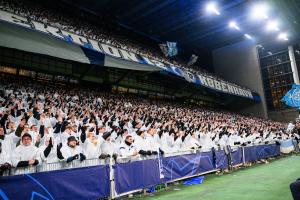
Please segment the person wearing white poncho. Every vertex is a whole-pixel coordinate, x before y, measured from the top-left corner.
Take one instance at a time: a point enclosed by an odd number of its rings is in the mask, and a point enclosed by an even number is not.
[[[106,132],[102,134],[103,142],[101,145],[101,155],[99,157],[100,159],[104,159],[109,157],[113,157],[116,161],[117,155],[117,150],[115,145],[116,144],[111,141],[111,134],[110,132]]]
[[[82,148],[83,150],[84,155],[88,158],[86,159],[94,159],[99,157],[101,153],[101,145],[103,141],[96,138],[94,134],[95,133],[89,132],[87,135],[86,140],[83,135],[84,134],[86,133],[81,133]]]
[[[186,143],[186,148],[189,149],[198,149],[200,146],[200,144],[196,137],[196,133],[194,131],[191,136],[186,138],[187,142]]]
[[[52,163],[59,162],[59,160],[57,156],[57,146],[52,137],[50,137],[46,135],[43,141],[43,143],[39,148],[40,154],[42,161],[48,163]]]
[[[88,159],[94,159],[99,157],[101,153],[101,146],[103,142],[102,133],[99,132],[102,132],[104,128],[101,128],[99,131],[98,139],[96,136],[94,131],[95,131],[93,127],[88,127],[90,126],[86,125],[82,127],[81,128],[81,133],[80,138],[82,145],[83,153],[87,158]]]
[[[127,135],[126,134],[124,143],[121,144],[119,150],[121,157],[126,157],[126,158],[130,157],[134,157],[138,155],[138,154],[137,150],[134,144],[133,143],[134,141],[132,136],[131,135]]]
[[[166,153],[170,153],[172,152],[172,148],[174,141],[174,137],[170,135],[167,131],[163,130],[160,130],[159,135],[160,138],[159,143],[162,151],[164,151]]]
[[[150,150],[152,155],[156,155],[161,151],[159,141],[158,143],[159,138],[158,134],[155,132],[158,131],[154,128],[150,128],[147,133],[146,136],[146,141],[148,148],[149,152]]]
[[[32,144],[32,137],[28,133],[24,133],[22,137],[22,144],[21,144],[14,150],[13,155],[12,162],[13,160],[13,166],[16,167],[22,167],[35,166],[41,163],[40,157],[39,150],[37,147]]]
[[[213,146],[214,148],[215,143],[214,145],[213,142],[210,136],[210,133],[206,132],[204,133],[202,133],[200,137],[200,141],[199,143],[202,148],[203,151],[209,151]]]
[[[72,161],[80,159],[78,160],[82,161],[86,159],[86,158],[82,152],[81,148],[78,146],[77,145],[77,141],[75,137],[74,136],[70,136],[67,140],[67,145],[63,145],[63,146],[60,150],[62,156],[64,161],[66,161],[68,163],[72,162]]]
[[[149,145],[147,140],[146,139],[144,131],[140,130],[139,131],[138,129],[137,134],[135,138],[134,144],[136,147],[138,153],[143,156],[152,155],[150,146]]]
[[[11,167],[11,161],[10,146],[6,144],[5,143],[4,141],[5,137],[4,132],[2,127],[0,125],[0,176],[6,171],[10,169]]]

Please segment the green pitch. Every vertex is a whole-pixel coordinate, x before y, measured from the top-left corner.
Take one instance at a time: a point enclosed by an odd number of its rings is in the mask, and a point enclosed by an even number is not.
[[[155,193],[153,197],[140,197],[149,200],[224,200],[293,200],[289,188],[289,184],[298,178],[300,178],[300,156],[293,155],[276,160],[272,160],[269,164],[259,164],[255,166],[235,171],[230,174],[218,175],[213,174],[206,176],[204,181],[201,185],[185,186],[181,184],[178,186],[171,186],[168,191],[164,190],[164,189]]]

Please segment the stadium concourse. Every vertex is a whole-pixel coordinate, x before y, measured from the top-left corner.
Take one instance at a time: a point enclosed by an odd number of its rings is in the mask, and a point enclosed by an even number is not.
[[[223,40],[216,33],[225,31],[212,30],[203,13],[200,21],[204,21],[202,29],[207,31],[197,35],[211,38],[198,41],[194,33],[185,37],[176,30],[187,25],[182,22],[171,21],[179,26],[167,28],[174,30],[174,39],[187,38],[186,48],[177,47],[177,42],[159,42],[150,34],[152,30],[138,30],[117,20],[125,16],[115,11],[122,10],[119,1],[83,1],[56,0],[52,2],[33,0],[0,0],[0,200],[32,199],[115,199],[128,197],[152,199],[274,199],[282,200],[297,199],[298,185],[299,154],[300,120],[296,115],[291,122],[268,119],[262,84],[258,86],[255,78],[261,78],[257,60],[253,61],[252,57],[258,58],[252,35],[247,33],[231,20],[228,28],[233,29],[240,34]],[[231,70],[229,78],[221,78],[222,73],[214,73],[212,58],[205,56],[207,52],[242,40],[246,39],[251,41],[251,53],[245,56],[251,63],[237,61],[249,67],[241,78]],[[183,7],[197,7],[190,1],[166,1],[152,10],[138,15],[136,22],[164,8]],[[209,13],[218,16],[222,13],[213,2],[205,8]],[[152,6],[152,2],[138,1],[134,10]],[[227,7],[238,8],[245,4],[234,1]],[[226,60],[232,60],[228,67],[237,63],[233,57],[244,57],[231,55]],[[196,182],[195,186],[181,186],[188,181]],[[288,41],[289,37],[285,34],[281,34],[280,40]],[[289,76],[297,83],[298,74]],[[95,8],[85,6],[91,2],[95,3]],[[193,43],[208,44],[198,48]],[[135,0],[126,3],[134,8]],[[156,26],[166,27],[169,23]],[[201,67],[204,63],[212,66]],[[268,81],[259,79],[261,84]],[[254,80],[247,80],[251,75]],[[271,96],[276,96],[281,90]]]

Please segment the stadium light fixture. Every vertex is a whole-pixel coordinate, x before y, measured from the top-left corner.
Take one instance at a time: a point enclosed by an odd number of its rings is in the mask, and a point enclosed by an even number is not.
[[[288,41],[286,40],[288,40],[288,36],[287,33],[283,32],[281,32],[280,34],[279,32],[278,39],[280,40]]]
[[[212,2],[211,2],[207,4],[206,8],[207,12],[217,14],[215,15],[220,15],[220,11],[219,13],[216,3]]]
[[[248,39],[252,39],[252,36],[248,34],[244,34],[244,36]]]
[[[266,29],[269,31],[279,31],[278,25],[278,21],[276,20],[271,20],[273,21],[269,21],[266,26]]]
[[[236,22],[234,21],[230,21],[229,23],[229,27],[232,28],[237,29],[235,30],[240,30],[240,28],[238,27]]]
[[[262,3],[255,5],[252,7],[251,13],[251,17],[254,19],[266,19],[268,18],[268,14],[269,8],[266,4]]]

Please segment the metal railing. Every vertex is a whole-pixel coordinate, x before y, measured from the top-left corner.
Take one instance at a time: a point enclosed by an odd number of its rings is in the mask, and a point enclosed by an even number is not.
[[[50,171],[67,169],[80,168],[93,166],[109,164],[109,160],[105,159],[106,160],[94,159],[88,159],[83,161],[75,160],[70,163],[65,162],[65,161],[50,163],[41,163],[43,164],[37,166],[33,166],[17,168],[11,168],[10,171],[6,171],[3,175],[4,176],[9,176],[25,174],[32,173],[43,172]]]
[[[115,160],[111,157],[104,159],[88,159],[83,161],[75,160],[70,163],[64,161],[53,163],[44,163],[40,165],[32,167],[20,168],[13,168],[7,173],[3,176],[8,176],[24,174],[31,173],[43,172],[57,170],[70,169],[87,167],[101,165],[108,165],[110,170],[109,169],[110,189],[110,200],[141,191],[146,188],[137,189],[130,191],[124,193],[118,194],[115,189],[116,185],[115,184],[115,172],[114,165],[118,163],[125,163],[160,158],[159,155],[154,155],[150,156],[141,156],[129,157],[119,157]],[[197,150],[188,150],[180,152],[172,153],[165,153],[163,157],[182,156],[180,155],[195,154],[205,152],[210,152],[206,150],[201,152],[201,148]],[[214,172],[215,172],[221,169],[217,168],[212,170],[192,175],[187,175],[180,178],[174,179],[162,183],[167,184],[189,178]],[[241,148],[242,150],[242,156],[243,158],[240,164],[242,165],[246,163],[245,158],[245,148],[253,146],[261,146],[259,145],[253,145],[249,146],[235,146],[232,150],[234,151]],[[220,150],[222,149],[217,149]]]
[[[79,168],[93,166],[101,165],[110,164],[110,159],[108,158],[106,159],[88,159],[83,161],[75,160],[69,163],[63,161],[52,163],[42,163],[41,165],[22,168],[13,168],[9,170],[11,171],[7,171],[2,175],[5,176],[18,175],[22,174],[33,173],[49,171],[67,169]],[[139,156],[131,157],[119,157],[115,160],[112,159],[112,164],[119,163],[124,163],[144,160],[157,158],[158,157],[154,155],[148,156],[143,156],[137,155]],[[162,156],[164,157],[168,157],[184,155],[189,154],[194,154],[202,152],[208,152],[212,150],[204,149],[205,150],[198,149],[194,149],[192,150],[187,150],[176,152],[166,153]],[[258,146],[260,145],[252,145],[244,146],[236,145],[230,148],[234,151],[238,149],[238,148],[242,148],[243,157],[243,161],[245,162],[244,157],[244,147]],[[268,143],[271,144],[275,144],[273,143]]]

